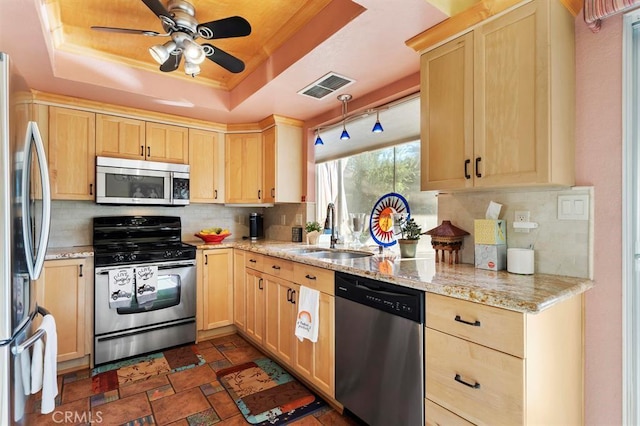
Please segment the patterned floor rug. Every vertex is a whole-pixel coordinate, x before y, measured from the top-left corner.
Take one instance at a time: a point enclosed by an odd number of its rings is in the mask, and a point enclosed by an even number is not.
[[[304,386],[273,361],[267,358],[263,358],[217,371],[218,379],[234,401],[247,421],[255,425],[282,425],[309,414],[326,406],[326,402],[311,392]]]
[[[95,392],[107,392],[126,384],[146,379],[151,376],[162,375],[195,367],[205,363],[205,359],[201,356],[193,351],[191,346],[183,346],[151,354],[126,360],[103,365],[93,369],[91,374],[92,378],[92,387]]]

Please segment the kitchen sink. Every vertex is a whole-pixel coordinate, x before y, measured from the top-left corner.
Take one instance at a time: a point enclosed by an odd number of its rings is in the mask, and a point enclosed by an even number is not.
[[[321,248],[301,248],[299,249],[295,249],[287,250],[288,253],[300,255],[306,255],[312,253],[323,252],[327,251],[327,249]]]
[[[314,251],[303,254],[304,256],[309,257],[325,259],[334,259],[338,260],[359,258],[371,256],[374,254],[366,252],[347,251]]]

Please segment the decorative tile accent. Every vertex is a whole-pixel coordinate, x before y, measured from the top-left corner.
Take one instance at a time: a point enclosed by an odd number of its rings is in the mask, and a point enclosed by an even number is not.
[[[224,360],[218,360],[208,364],[215,371],[232,366],[231,362],[230,362],[226,359],[222,359]]]
[[[187,417],[187,420],[190,426],[208,426],[217,423],[221,420],[216,413],[213,408],[206,410]]]
[[[152,414],[148,416],[145,416],[129,422],[125,423],[120,426],[136,426],[151,425],[155,425],[156,423]]]
[[[221,391],[225,389],[223,387],[217,380],[200,386],[200,388],[204,395],[207,396]]]
[[[153,401],[167,396],[175,394],[175,392],[172,386],[170,385],[166,385],[161,387],[146,391],[149,401]]]
[[[63,375],[63,383],[65,384],[75,382],[75,381],[87,378],[91,375],[89,370],[83,370],[81,371],[80,371],[69,373]]]
[[[92,408],[101,405],[114,401],[119,399],[119,395],[117,390],[113,390],[106,392],[91,396],[90,401],[90,405]]]

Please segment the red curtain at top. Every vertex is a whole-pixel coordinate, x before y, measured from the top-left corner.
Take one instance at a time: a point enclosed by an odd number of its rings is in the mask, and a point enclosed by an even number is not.
[[[587,25],[593,32],[599,31],[601,24],[601,20],[631,8],[640,4],[640,0],[585,0],[584,7],[584,18]]]

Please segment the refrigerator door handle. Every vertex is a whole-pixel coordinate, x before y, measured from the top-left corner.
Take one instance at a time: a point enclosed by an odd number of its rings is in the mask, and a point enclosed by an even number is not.
[[[35,333],[28,339],[22,343],[11,348],[12,355],[18,355],[28,349],[32,346],[45,335],[45,329],[37,329]],[[46,309],[41,307],[37,307],[37,312],[43,316],[51,314]]]
[[[30,190],[29,186],[32,161],[31,148],[27,149],[27,153],[24,160],[22,182],[22,217],[24,245],[26,253],[27,267],[30,276],[32,280],[38,279],[43,268],[49,237],[51,206],[51,194],[47,162],[44,147],[37,123],[30,120],[27,130],[25,147],[30,147],[33,140],[39,164],[42,190],[42,204],[43,212],[41,232],[39,238],[38,251],[34,260],[32,255],[33,251],[33,245],[31,237],[31,230],[29,226],[30,216]]]

